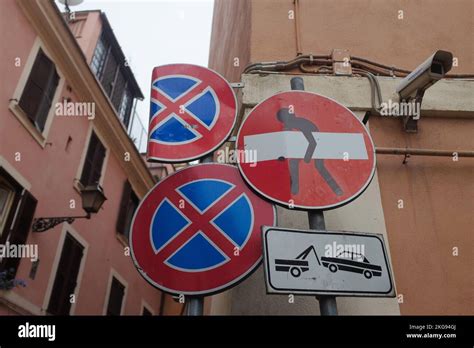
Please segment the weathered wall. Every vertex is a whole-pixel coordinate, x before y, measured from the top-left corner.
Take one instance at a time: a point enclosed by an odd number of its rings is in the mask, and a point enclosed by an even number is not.
[[[209,64],[209,68],[215,70],[221,74],[230,82],[240,81],[240,74],[248,63],[250,58],[251,6],[251,0],[215,0],[210,49]]]
[[[393,264],[397,282],[397,292],[403,295],[403,301],[400,305],[402,314],[428,314],[435,315],[474,314],[474,307],[472,261],[474,238],[472,233],[474,204],[474,158],[461,158],[456,162],[450,157],[429,157],[413,156],[403,165],[403,156],[389,156],[377,155],[382,201],[389,238]],[[378,117],[370,120],[375,144],[380,147],[425,148],[472,151],[474,147],[473,129],[474,119],[434,118],[422,118],[419,124],[420,130],[418,134],[408,134],[401,130],[400,120]],[[452,255],[455,247],[459,249],[458,256]],[[399,200],[403,201],[403,208],[399,209]]]
[[[473,314],[471,261],[473,212],[473,159],[463,159],[454,163],[450,158],[412,157],[406,165],[401,165],[403,158],[398,156],[378,156],[378,187],[388,239],[398,293],[404,295],[400,308],[402,314]],[[451,74],[474,73],[474,3],[469,0],[425,0],[421,1],[391,0],[384,1],[368,0],[355,1],[347,0],[299,0],[299,13],[301,49],[302,53],[329,54],[336,48],[349,49],[351,54],[391,66],[409,69],[415,68],[437,49],[452,51],[459,65],[451,70]],[[401,130],[400,119],[374,118],[370,121],[370,129],[376,146],[393,146],[472,151],[473,116],[472,105],[474,89],[464,89],[464,94],[453,94],[448,82],[442,89],[439,84],[430,88],[425,96],[427,111],[431,116],[444,116],[430,106],[441,107],[447,117],[435,118],[421,118],[419,134],[407,134]],[[293,59],[297,53],[295,20],[289,18],[289,11],[295,11],[294,0],[251,0],[251,26],[245,28],[250,34],[250,63]],[[263,278],[256,274],[231,292],[234,299],[232,313],[257,311],[243,303],[256,293],[263,298]],[[334,87],[328,88],[330,82],[321,80],[328,93],[335,93],[350,86],[350,92],[339,93],[339,98],[362,111],[370,98],[369,88],[357,88],[343,80],[332,81]],[[255,303],[256,308],[266,313],[293,313],[294,307],[274,303],[265,308],[263,304]],[[229,55],[217,57],[211,49],[211,60],[218,71],[230,70]],[[282,86],[271,86],[264,76],[265,83],[258,84],[259,95],[272,94],[282,90]],[[368,306],[360,307],[354,304],[350,313],[373,313],[368,301]],[[336,225],[345,224],[351,217],[345,213],[333,221]],[[231,35],[230,28],[220,26],[219,36]],[[291,226],[300,219],[296,218],[285,219],[284,226]],[[398,199],[404,199],[405,208],[400,210],[397,206]],[[344,308],[349,308],[348,299],[338,300]],[[459,246],[459,256],[452,256],[452,248]],[[230,7],[233,1],[221,1]],[[364,92],[367,98],[359,99]],[[461,115],[470,119],[458,119]],[[384,93],[385,101],[390,94]]]
[[[46,145],[42,147],[8,107],[9,103],[26,67],[33,45],[38,42],[37,35],[14,0],[4,0],[0,5],[2,36],[1,45],[2,63],[0,67],[2,79],[0,94],[2,105],[0,113],[0,165],[5,167],[14,177],[30,184],[29,190],[38,200],[35,217],[84,215],[79,194],[74,185],[74,181],[78,176],[81,159],[88,144],[88,134],[93,123],[85,117],[58,117],[54,115],[55,107],[50,110],[51,127],[46,135]],[[107,200],[100,211],[89,220],[77,219],[71,226],[62,224],[44,233],[29,233],[27,244],[38,244],[40,264],[34,280],[29,278],[31,262],[26,259],[21,261],[16,278],[27,280],[27,287],[0,293],[0,297],[15,297],[27,310],[32,309],[34,314],[44,314],[49,298],[48,290],[54,280],[55,262],[62,249],[61,238],[64,234],[64,228],[79,235],[89,246],[85,256],[84,267],[78,278],[79,283],[74,314],[102,314],[106,298],[109,277],[112,267],[127,283],[127,293],[124,305],[124,314],[141,314],[141,300],[146,301],[157,315],[160,307],[160,292],[147,283],[137,272],[130,257],[124,253],[125,244],[118,240],[115,227],[118,215],[123,185],[127,177],[120,164],[123,159],[115,156],[108,150],[102,184]],[[70,91],[65,87],[70,84],[66,81],[58,87],[58,97],[54,102],[69,98],[74,102],[84,102],[76,97],[73,84]],[[0,314],[16,314],[0,304]],[[106,147],[111,135],[99,134]],[[70,199],[75,199],[76,208],[70,209]],[[14,66],[16,57],[22,59],[19,67]],[[83,41],[93,40],[98,37],[83,37]],[[18,152],[22,157],[16,161]],[[99,30],[90,30],[91,35]],[[63,81],[63,72],[58,71]]]
[[[437,49],[444,49],[452,52],[459,62],[459,67],[453,68],[452,73],[474,73],[473,47],[474,3],[469,0],[425,0],[421,1],[395,0],[380,1],[376,0],[299,0],[299,18],[301,38],[301,48],[303,53],[328,54],[335,48],[349,49],[351,55],[366,58],[391,66],[412,69],[421,63]],[[295,20],[289,19],[288,11],[294,11],[294,0],[252,0],[251,54],[250,58],[251,62],[282,60],[287,60],[296,56]],[[399,11],[403,11],[403,19],[399,19]]]

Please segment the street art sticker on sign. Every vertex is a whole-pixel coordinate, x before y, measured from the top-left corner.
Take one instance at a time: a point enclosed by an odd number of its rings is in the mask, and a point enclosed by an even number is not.
[[[313,231],[297,230],[264,226],[263,231],[265,274],[268,293],[290,293],[295,294],[382,297],[395,297],[391,271],[382,235],[351,232],[321,231]]]
[[[147,152],[147,160],[151,161],[174,162],[187,162],[202,157],[218,148],[230,135],[235,124],[237,109],[236,98],[231,86],[224,78],[212,70],[198,66],[186,64],[173,64],[153,68],[152,77],[149,131],[149,138]]]
[[[246,186],[235,166],[220,164],[201,164],[188,167],[169,176],[156,185],[144,198],[137,209],[132,223],[131,236],[131,253],[136,266],[141,274],[149,283],[166,292],[178,295],[206,295],[224,290],[250,274],[262,260],[262,248],[260,230],[262,225],[275,225],[275,212],[273,206],[259,197]]]
[[[301,91],[290,91],[277,94],[258,104],[244,120],[238,134],[236,147],[240,153],[253,154],[254,161],[239,161],[239,168],[246,181],[257,191],[269,199],[291,208],[312,209],[332,209],[348,203],[359,196],[369,184],[375,172],[375,157],[374,146],[370,136],[363,124],[351,111],[331,99],[312,93]]]

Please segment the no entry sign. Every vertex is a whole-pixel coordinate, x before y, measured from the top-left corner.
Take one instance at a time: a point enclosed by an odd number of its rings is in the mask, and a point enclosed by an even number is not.
[[[147,160],[170,162],[184,162],[199,158],[213,151],[223,143],[229,136],[235,124],[237,108],[235,95],[231,87],[225,79],[212,70],[198,66],[186,64],[173,64],[153,68],[152,77],[149,132]]]
[[[243,181],[235,166],[219,164],[201,164],[186,168],[166,178],[155,186],[145,197],[140,204],[135,214],[130,235],[132,256],[137,269],[147,281],[161,290],[174,294],[201,295],[219,292],[231,286],[252,272],[262,259],[261,225],[275,225],[275,214],[274,207],[254,194]]]
[[[364,191],[372,179],[375,169],[375,156],[373,142],[365,127],[351,111],[331,99],[312,93],[300,91],[291,91],[277,94],[265,100],[256,106],[244,120],[238,134],[236,147],[250,158],[254,158],[253,162],[239,162],[239,168],[246,181],[257,191],[269,199],[286,206],[305,209],[332,209],[350,202]]]

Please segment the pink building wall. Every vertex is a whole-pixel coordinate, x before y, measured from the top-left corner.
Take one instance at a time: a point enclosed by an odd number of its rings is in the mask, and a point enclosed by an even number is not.
[[[13,95],[37,35],[14,0],[2,0],[0,18],[2,33],[0,44],[2,59],[0,66],[2,81],[0,92],[0,156],[24,178],[31,184],[30,192],[39,200],[34,217],[84,215],[80,195],[74,187],[74,180],[77,176],[83,154],[88,144],[88,136],[91,123],[86,117],[54,117],[47,138],[47,144],[43,149],[8,108],[9,100]],[[128,283],[123,314],[141,315],[143,299],[155,313],[159,313],[161,293],[143,280],[135,268],[130,257],[124,255],[124,244],[117,238],[115,230],[123,184],[127,177],[120,165],[121,158],[117,158],[112,151],[108,151],[102,185],[107,199],[99,213],[93,215],[90,220],[78,219],[71,226],[89,245],[85,259],[83,272],[79,274],[80,288],[76,300],[75,315],[102,314],[105,302],[110,272],[112,267]],[[51,275],[55,258],[61,253],[62,245],[58,247],[63,227],[63,223],[50,230],[43,233],[29,233],[27,244],[38,244],[40,264],[34,280],[29,279],[31,264],[29,260],[22,260],[16,277],[27,281],[27,287],[9,290],[21,296],[26,301],[43,310],[48,283],[55,281]],[[79,41],[89,61],[92,55],[97,37],[100,33],[100,18],[98,12],[90,14]],[[61,89],[59,101],[63,98],[71,98],[73,102],[78,100],[71,85],[72,91],[67,91],[67,80]],[[0,303],[0,315],[16,314]],[[72,198],[76,201],[76,209],[70,209],[69,203]],[[21,59],[22,67],[14,67],[16,57]],[[15,161],[16,152],[21,152],[21,161]],[[68,137],[73,138],[66,150]],[[108,143],[101,139],[106,147]]]

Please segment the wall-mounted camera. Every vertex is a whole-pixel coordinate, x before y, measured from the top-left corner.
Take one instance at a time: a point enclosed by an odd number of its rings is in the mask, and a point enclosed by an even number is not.
[[[396,90],[400,98],[400,101],[409,101],[415,98],[415,102],[421,104],[424,93],[428,88],[441,79],[451,70],[452,66],[453,56],[451,52],[440,50],[438,50],[424,62],[420,65],[412,72],[402,80]],[[417,132],[417,120],[413,119],[413,117],[406,117],[404,122],[405,130],[408,132]]]

